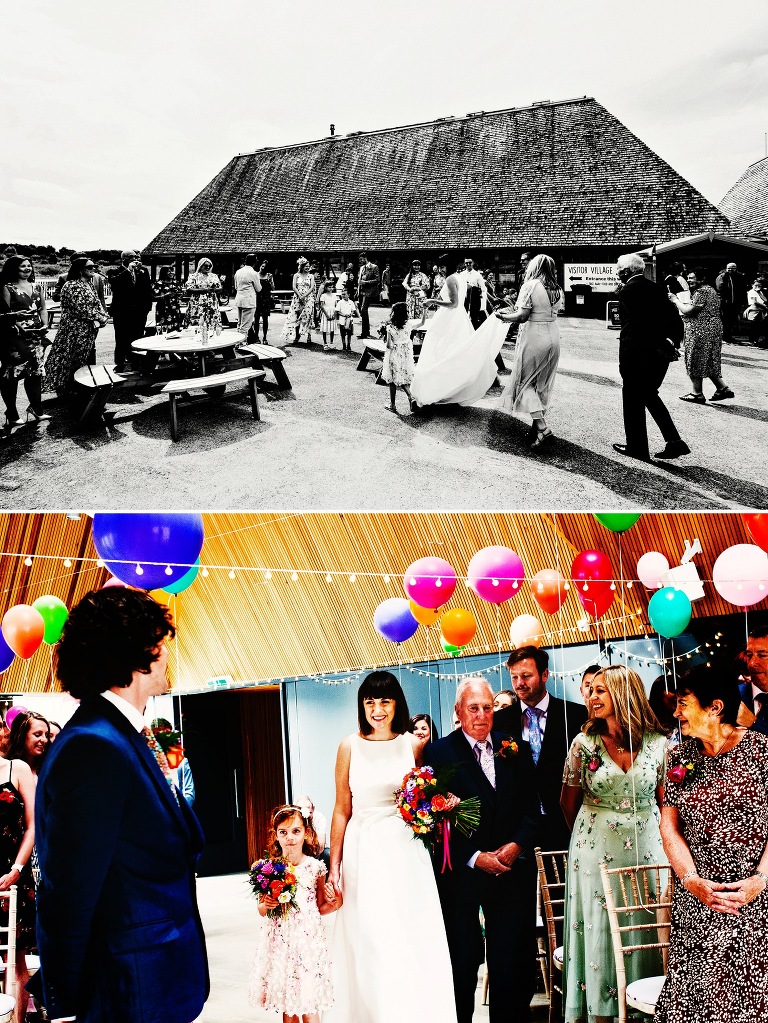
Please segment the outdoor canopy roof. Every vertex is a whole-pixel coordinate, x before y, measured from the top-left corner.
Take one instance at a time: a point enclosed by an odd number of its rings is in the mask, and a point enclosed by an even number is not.
[[[402,574],[417,559],[432,555],[450,562],[460,579],[448,608],[464,607],[476,614],[478,631],[466,654],[507,651],[511,619],[521,614],[534,614],[550,634],[549,647],[597,640],[595,628],[585,633],[576,624],[586,615],[572,590],[559,614],[548,616],[534,602],[527,583],[542,568],[558,568],[567,578],[573,558],[581,550],[598,549],[609,555],[616,578],[635,578],[638,558],[647,551],[660,551],[674,567],[685,550],[685,542],[699,538],[704,552],[694,559],[702,579],[711,579],[713,564],[723,549],[751,541],[740,515],[711,513],[646,514],[621,537],[601,526],[591,514],[569,513],[492,514],[453,512],[445,513],[233,513],[204,515],[205,539],[200,560],[210,571],[170,602],[179,633],[170,650],[169,668],[178,692],[201,690],[213,678],[229,676],[238,684],[357,669],[444,656],[436,629],[422,629],[398,648],[380,637],[372,625],[377,604],[390,597],[403,597]],[[10,607],[52,593],[72,608],[89,589],[101,587],[109,574],[97,566],[89,516],[74,521],[63,514],[0,514],[0,617]],[[523,560],[527,579],[519,594],[501,607],[483,602],[461,580],[474,553],[490,545],[510,546]],[[614,604],[600,623],[600,633],[610,638],[641,636],[648,628],[646,610],[650,593],[638,582],[621,597],[619,586]],[[17,658],[0,679],[3,692],[46,692],[57,688],[51,677],[51,648],[43,644],[27,662]],[[706,597],[693,603],[693,617],[739,613],[720,597],[711,583],[705,583]]]
[[[258,252],[347,252],[358,249],[382,250],[594,246],[636,247],[708,231],[729,232],[727,217],[592,97],[493,111],[370,132],[358,132],[298,145],[264,149],[234,157],[144,250],[148,256]]]

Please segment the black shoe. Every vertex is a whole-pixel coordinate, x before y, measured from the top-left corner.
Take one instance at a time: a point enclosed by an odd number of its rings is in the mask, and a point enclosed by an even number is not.
[[[681,439],[676,441],[668,442],[663,451],[656,453],[654,457],[661,459],[673,459],[681,456],[691,454],[690,449],[684,441]]]
[[[629,449],[626,444],[614,443],[612,446],[615,451],[622,455],[646,462],[650,461],[650,455],[646,453],[635,452]]]

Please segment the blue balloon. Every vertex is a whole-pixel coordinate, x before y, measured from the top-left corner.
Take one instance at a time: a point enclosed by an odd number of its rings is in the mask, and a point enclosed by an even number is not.
[[[389,598],[378,605],[374,615],[374,626],[382,637],[394,643],[401,643],[411,638],[416,632],[419,624],[411,611],[408,600],[403,598]]]
[[[178,594],[190,587],[195,580],[199,571],[200,565],[200,559],[198,558],[193,566],[178,580],[174,583],[165,583],[162,588],[166,593],[173,594]]]
[[[12,663],[15,657],[15,653],[14,652],[7,643],[1,632],[0,633],[0,673],[4,672]]]
[[[93,521],[92,533],[96,550],[114,576],[126,584],[147,590],[166,589],[187,574],[200,555],[204,538],[203,516],[196,513],[143,513],[95,513]],[[164,571],[168,565],[171,569],[170,576]],[[141,566],[142,572],[137,574],[137,565]]]
[[[663,637],[672,638],[681,634],[687,627],[690,622],[692,611],[692,606],[689,597],[681,590],[670,587],[663,587],[652,596],[648,606],[649,619],[654,630]]]

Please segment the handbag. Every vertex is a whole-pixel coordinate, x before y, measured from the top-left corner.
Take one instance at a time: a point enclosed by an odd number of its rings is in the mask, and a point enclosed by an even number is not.
[[[380,301],[385,302],[389,300],[389,292],[387,288],[382,288],[380,295]]]

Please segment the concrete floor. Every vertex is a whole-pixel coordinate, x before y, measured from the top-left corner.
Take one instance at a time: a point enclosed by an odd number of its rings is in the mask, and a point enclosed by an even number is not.
[[[149,508],[368,510],[373,509],[715,509],[768,507],[763,451],[768,450],[768,352],[745,345],[726,345],[722,373],[736,394],[734,400],[700,407],[677,400],[690,387],[682,361],[672,365],[661,392],[693,454],[672,463],[643,464],[617,455],[610,444],[622,440],[616,333],[597,320],[561,319],[562,354],[549,421],[557,439],[541,453],[531,453],[523,443],[528,423],[499,411],[500,389],[493,389],[472,409],[446,405],[425,416],[410,416],[403,394],[398,396],[398,415],[387,412],[388,389],[375,385],[373,373],[354,372],[362,342],[354,340],[355,353],[323,353],[320,344],[293,346],[286,366],[294,388],[290,392],[269,391],[261,398],[262,422],[253,422],[246,393],[180,410],[181,441],[170,441],[167,400],[156,395],[124,395],[111,408],[118,413],[114,426],[75,434],[70,410],[49,400],[54,417],[49,424],[28,425],[0,444],[0,506],[6,509]],[[112,362],[113,334],[110,325],[99,334],[98,361]],[[650,424],[651,452],[663,447],[654,424]],[[270,335],[278,337],[284,317],[273,316]],[[381,322],[386,311],[373,309],[372,323]],[[504,349],[505,360],[511,365],[512,350]]]

